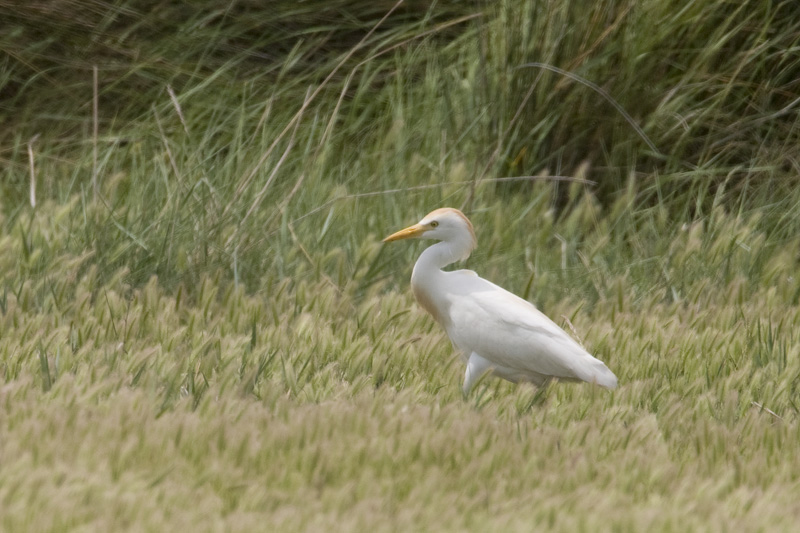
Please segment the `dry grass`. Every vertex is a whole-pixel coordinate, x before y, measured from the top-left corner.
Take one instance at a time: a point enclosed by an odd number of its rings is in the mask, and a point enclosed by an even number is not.
[[[793,300],[800,289],[793,262],[781,249],[759,249],[768,279],[755,284],[737,275],[729,282],[700,276],[681,285],[679,302],[654,287],[644,294],[622,270],[588,307],[575,298],[553,299],[543,307],[553,316],[569,316],[586,343],[619,374],[622,387],[611,393],[587,386],[558,384],[544,391],[488,380],[465,402],[460,395],[461,367],[442,332],[415,305],[402,285],[394,290],[379,281],[360,294],[357,280],[283,281],[250,295],[219,276],[203,279],[191,298],[165,291],[155,278],[139,289],[126,283],[124,271],[101,282],[95,268],[82,268],[92,257],[64,258],[37,282],[31,281],[3,297],[0,402],[2,527],[7,530],[117,529],[154,530],[177,526],[204,530],[282,528],[483,530],[489,528],[579,530],[790,529],[800,516],[794,501],[800,479],[797,391],[800,314]],[[689,261],[713,263],[730,234],[711,237],[714,228],[693,228],[668,236],[676,256],[663,275],[686,280],[679,270]],[[596,273],[577,264],[562,275],[562,287]],[[33,233],[59,233],[46,217],[22,224]],[[7,257],[21,257],[21,240],[11,235],[2,242]],[[3,278],[12,279],[17,260],[3,261]],[[764,240],[754,232],[741,244],[755,247]],[[409,267],[396,257],[391,262],[401,273]],[[483,237],[493,227],[483,224],[478,229]],[[374,239],[367,254],[380,254]],[[718,225],[734,223],[720,214]]]
[[[581,2],[501,3],[483,5],[410,3],[379,24],[391,3],[353,17],[342,0],[327,12],[311,1],[271,13],[243,1],[223,13],[161,1],[146,15],[131,3],[98,1],[60,30],[74,56],[41,35],[76,6],[75,0],[49,0],[14,10],[0,47],[7,55],[0,80],[0,143],[0,529],[9,531],[320,530],[791,531],[800,520],[799,277],[800,222],[796,154],[800,131],[793,95],[800,63],[791,53],[799,39],[787,3],[766,7],[754,1],[733,12],[727,2],[594,2],[588,13]],[[383,248],[379,238],[441,205],[465,206],[481,244],[466,266],[528,298],[578,335],[621,379],[618,391],[561,383],[542,390],[487,379],[465,400],[459,391],[463,370],[443,332],[412,302],[407,281],[420,245]],[[551,73],[516,68],[530,61],[546,61],[592,79],[622,104],[666,156],[654,155],[627,122],[594,92]],[[493,177],[552,174],[595,181],[497,181]]]

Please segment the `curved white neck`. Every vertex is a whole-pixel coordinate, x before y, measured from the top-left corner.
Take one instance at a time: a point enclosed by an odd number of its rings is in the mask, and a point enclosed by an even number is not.
[[[467,258],[470,254],[472,247],[471,242],[467,241],[462,242],[456,241],[441,241],[429,247],[422,252],[414,267],[412,278],[417,275],[434,271],[439,271],[444,267],[457,261]]]
[[[456,261],[468,257],[474,245],[474,241],[469,240],[443,241],[439,242],[425,249],[415,264],[411,278],[411,284],[414,295],[421,306],[448,330],[450,322],[445,307],[446,303],[441,297],[446,286],[444,278],[451,274],[441,271],[442,268]]]

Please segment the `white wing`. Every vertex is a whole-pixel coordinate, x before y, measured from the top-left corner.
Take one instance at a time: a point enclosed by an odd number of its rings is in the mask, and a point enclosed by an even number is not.
[[[461,270],[447,273],[446,284],[448,322],[445,327],[453,343],[468,356],[473,351],[493,364],[518,371],[596,383],[607,388],[616,388],[618,379],[602,362],[591,355],[579,345],[556,324],[529,302],[478,276],[472,271]]]

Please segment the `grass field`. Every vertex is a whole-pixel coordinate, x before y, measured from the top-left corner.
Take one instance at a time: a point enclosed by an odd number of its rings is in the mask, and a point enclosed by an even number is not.
[[[24,6],[1,3],[0,181],[0,531],[319,531],[792,531],[800,521],[800,185],[798,96],[800,23],[793,3],[657,1],[344,2],[198,3],[50,0]],[[407,281],[422,242],[381,245],[381,238],[443,205],[463,208],[475,225],[480,246],[465,266],[535,303],[614,370],[621,383],[616,391],[558,382],[543,390],[487,379],[463,399],[463,366],[442,330],[414,303]],[[581,75],[619,103],[630,121],[596,89],[530,63],[543,63]]]

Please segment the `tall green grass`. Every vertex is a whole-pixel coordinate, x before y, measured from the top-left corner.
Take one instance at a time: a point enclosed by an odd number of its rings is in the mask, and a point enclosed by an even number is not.
[[[1,2],[0,151],[0,378],[0,529],[10,530],[319,529],[789,530],[798,522],[798,313],[797,44],[800,37],[794,4],[747,2],[420,2],[192,3],[52,0],[24,5]],[[575,335],[621,377],[617,392],[560,383],[544,390],[487,379],[466,401],[460,396],[461,366],[444,334],[412,301],[406,282],[420,245],[382,247],[379,238],[444,204],[464,208],[476,226],[480,246],[466,266],[531,300]],[[597,90],[531,63],[549,64],[594,82],[625,109],[657,150]]]
[[[633,179],[637,206],[665,209],[677,220],[706,217],[717,203],[737,212],[776,202],[769,226],[797,230],[792,220],[773,223],[794,206],[796,124],[793,91],[797,62],[792,54],[798,35],[786,4],[723,10],[724,4],[667,2],[620,4],[563,2],[475,5],[402,5],[381,21],[392,6],[330,5],[260,10],[240,3],[220,12],[209,6],[102,4],[89,12],[68,1],[52,1],[9,12],[10,30],[0,44],[7,53],[5,74],[5,165],[6,231],[25,207],[29,194],[28,140],[42,134],[33,145],[40,201],[75,202],[72,254],[91,248],[102,271],[129,268],[138,285],[155,273],[170,285],[211,267],[231,269],[234,261],[243,281],[254,287],[261,272],[280,266],[297,246],[287,225],[315,224],[351,251],[366,233],[323,224],[327,216],[348,216],[361,206],[382,214],[361,227],[380,229],[443,202],[480,207],[509,194],[530,195],[527,183],[502,183],[476,197],[473,182],[495,177],[578,173],[596,183],[590,190],[607,209]],[[638,121],[661,152],[654,154],[624,118],[599,94],[558,74],[519,66],[533,61],[550,63],[596,81]],[[321,206],[340,197],[399,189],[405,191]],[[564,212],[570,193],[561,185],[553,203]],[[429,183],[443,185],[441,190],[408,190]],[[385,211],[398,202],[409,209]],[[97,121],[92,103],[96,92]]]

